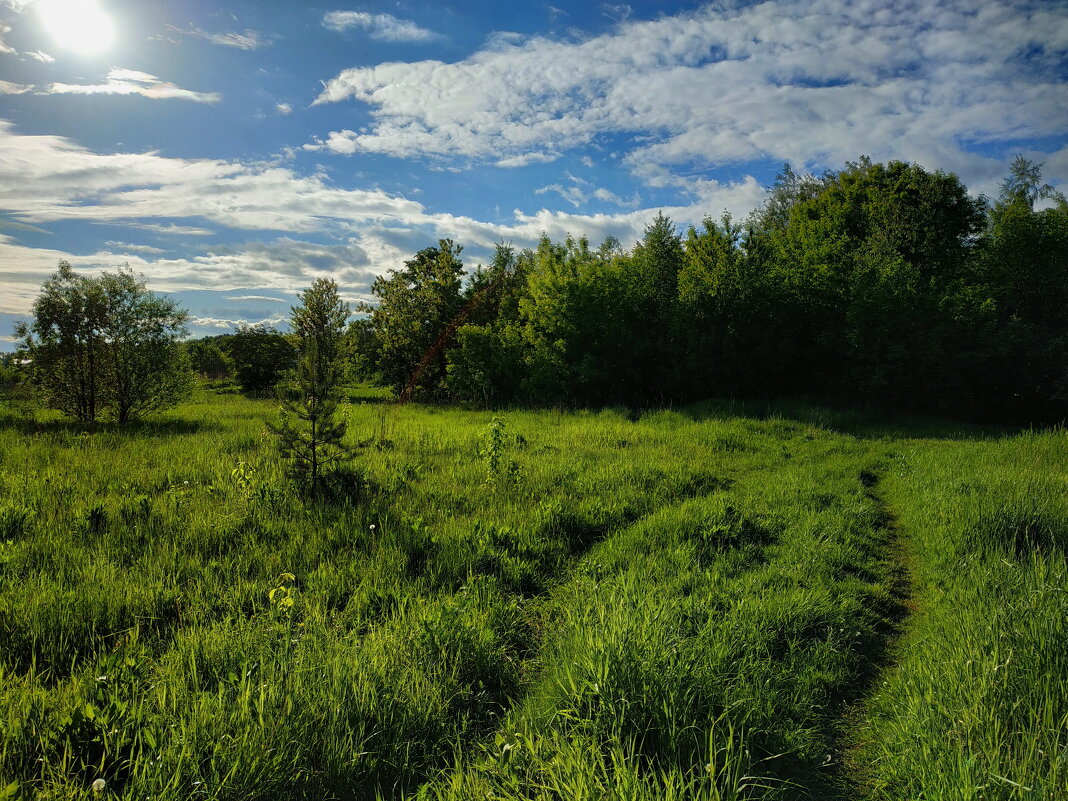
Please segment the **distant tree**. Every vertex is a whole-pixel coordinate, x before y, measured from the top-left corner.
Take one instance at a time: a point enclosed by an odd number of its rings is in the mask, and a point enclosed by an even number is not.
[[[641,368],[647,363],[639,356],[646,351],[649,334],[644,317],[647,298],[629,257],[616,252],[612,244],[592,250],[586,237],[568,237],[559,245],[543,237],[530,264],[526,292],[520,303],[525,365],[524,396],[539,403],[587,404],[636,402],[644,398]]]
[[[324,471],[349,455],[343,441],[346,425],[337,415],[345,364],[344,354],[345,333],[350,307],[338,297],[335,281],[319,278],[309,289],[299,295],[301,305],[292,309],[291,327],[297,350],[297,363],[286,384],[283,394],[283,409],[280,423],[268,427],[277,436],[281,453],[288,461],[291,475],[314,490],[318,487]]]
[[[243,390],[247,392],[260,393],[272,390],[295,364],[296,352],[294,345],[287,337],[272,326],[263,324],[247,325],[241,324],[225,343],[225,349],[234,366],[237,379]]]
[[[999,204],[1003,207],[1015,205],[1025,206],[1029,210],[1033,210],[1036,203],[1041,200],[1052,199],[1063,205],[1065,201],[1064,196],[1050,185],[1041,183],[1041,170],[1044,165],[1030,160],[1022,155],[1017,155],[1010,164],[1010,175],[1000,184]]]
[[[523,348],[519,323],[519,304],[527,289],[527,274],[533,255],[529,250],[519,254],[510,246],[502,243],[497,245],[494,259],[488,267],[477,266],[463,290],[463,297],[468,314],[464,317],[465,324],[456,330],[454,341],[447,354],[448,363],[445,386],[451,399],[470,405],[488,407],[516,401],[520,396],[524,371]]]
[[[15,352],[0,354],[0,392],[10,394],[19,389],[25,372],[24,368],[22,354]]]
[[[995,359],[989,365],[987,381],[994,394],[993,402],[1004,417],[1062,419],[1066,413],[1068,397],[1068,205],[1062,195],[1041,182],[1041,166],[1018,156],[991,211],[981,250],[982,273],[997,310],[998,328]],[[1056,206],[1035,211],[1034,205],[1042,199],[1056,200]]]
[[[376,278],[371,291],[379,299],[377,305],[363,305],[359,310],[369,314],[369,328],[373,338],[372,354],[375,361],[375,372],[380,383],[391,388],[399,395],[407,391],[426,398],[442,397],[447,360],[446,353],[460,324],[458,317],[464,305],[462,286],[463,265],[459,258],[462,248],[443,238],[437,247],[429,247],[420,251],[399,270],[390,270],[389,275]]]
[[[68,262],[60,262],[58,272],[45,282],[33,308],[34,321],[20,324],[17,331],[30,362],[31,381],[43,395],[46,403],[81,421],[92,422],[105,415],[124,423],[146,413],[173,405],[188,395],[191,388],[189,364],[178,339],[185,334],[186,313],[171,300],[153,294],[128,268],[94,277],[76,274]]]
[[[763,205],[752,213],[749,220],[749,227],[762,231],[781,230],[789,224],[791,209],[801,202],[816,197],[829,179],[830,174],[821,179],[807,173],[799,174],[787,162],[776,177],[775,183],[769,188]]]
[[[645,334],[634,340],[632,353],[638,368],[636,377],[642,393],[648,401],[662,402],[674,393],[677,374],[676,359],[678,277],[683,265],[683,249],[680,236],[671,220],[659,212],[653,222],[646,226],[642,240],[637,244],[630,260],[635,289],[644,298],[643,327]]]
[[[193,370],[198,374],[209,379],[221,379],[231,375],[233,368],[232,362],[220,346],[219,337],[210,337],[187,342],[186,347]]]

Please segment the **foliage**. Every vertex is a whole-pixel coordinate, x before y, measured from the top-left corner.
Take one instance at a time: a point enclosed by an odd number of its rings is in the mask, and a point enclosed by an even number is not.
[[[433,293],[426,268],[440,251],[431,248],[377,287],[381,301],[358,326],[360,359],[401,397],[450,398],[471,406],[660,406],[712,396],[772,397],[805,394],[894,408],[945,412],[981,419],[1057,421],[1068,415],[1068,268],[1068,204],[1042,181],[1039,166],[1017,157],[997,203],[972,198],[956,176],[901,162],[882,164],[863,159],[814,178],[785,167],[760,208],[742,225],[726,216],[680,235],[669,218],[659,214],[629,251],[611,239],[595,250],[581,235],[556,243],[544,236],[535,249],[517,252],[502,243],[489,268],[478,267],[461,290],[455,269]]]
[[[339,417],[340,393],[345,362],[344,333],[350,312],[348,304],[339,298],[335,282],[330,279],[319,279],[298,296],[302,304],[292,309],[291,326],[298,353],[297,364],[283,392],[283,408],[280,423],[267,426],[277,436],[280,453],[289,462],[290,474],[314,490],[318,488],[324,471],[348,456],[349,451],[343,443],[346,425]]]
[[[463,305],[461,290],[463,265],[459,258],[462,248],[443,238],[437,246],[421,250],[399,270],[391,270],[389,275],[376,278],[371,291],[380,300],[376,306],[362,306],[359,310],[370,315],[368,325],[375,339],[372,355],[374,372],[382,385],[390,387],[398,394],[411,394],[427,398],[440,397],[441,384],[446,374],[446,352],[451,344]]]
[[[225,350],[236,371],[236,377],[244,392],[261,393],[268,392],[278,385],[287,371],[291,370],[296,364],[296,351],[294,345],[287,337],[272,326],[264,324],[249,325],[241,324],[225,341]]]
[[[188,395],[191,386],[189,363],[178,339],[185,333],[186,313],[173,301],[153,294],[127,268],[93,277],[77,274],[67,262],[60,262],[58,272],[45,282],[33,308],[34,320],[17,328],[25,355],[30,359],[31,379],[48,405],[84,422],[94,422],[103,415],[124,423],[153,411],[172,406]]]
[[[223,349],[222,342],[226,341],[220,337],[207,337],[202,339],[186,342],[186,348],[193,370],[199,375],[207,379],[216,380],[229,377],[233,371],[233,363]]]

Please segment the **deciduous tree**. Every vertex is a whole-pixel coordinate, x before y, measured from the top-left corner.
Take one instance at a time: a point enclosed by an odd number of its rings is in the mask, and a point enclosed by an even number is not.
[[[191,388],[191,371],[179,338],[185,334],[187,314],[174,301],[149,292],[144,282],[127,269],[92,277],[76,273],[68,262],[60,262],[58,272],[45,282],[33,308],[33,320],[16,329],[31,363],[31,378],[46,403],[79,420],[92,423],[104,415],[123,423],[146,413],[171,406],[187,396]]]

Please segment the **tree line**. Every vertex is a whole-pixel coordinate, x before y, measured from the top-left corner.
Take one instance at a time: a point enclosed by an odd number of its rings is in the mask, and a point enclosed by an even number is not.
[[[971,197],[957,176],[902,162],[874,163],[866,158],[816,177],[784,168],[759,209],[739,223],[727,215],[682,232],[659,214],[629,251],[612,238],[595,247],[581,235],[523,250],[500,244],[491,263],[465,274],[461,247],[445,238],[374,281],[374,302],[357,306],[360,318],[346,324],[349,312],[332,281],[315,282],[294,310],[289,334],[266,325],[243,325],[231,334],[182,343],[187,317],[174,302],[152,294],[127,269],[90,278],[62,263],[35,303],[33,321],[18,328],[34,385],[48,404],[89,423],[102,416],[122,422],[176,402],[189,393],[191,368],[206,378],[235,377],[244,391],[317,399],[289,416],[329,433],[337,387],[354,375],[391,388],[399,398],[473,405],[650,406],[714,397],[772,397],[804,394],[903,409],[1012,421],[1062,421],[1068,408],[1068,202],[1041,180],[1040,166],[1018,156],[995,201]],[[330,341],[308,334],[309,318],[330,329]]]
[[[1068,399],[1068,203],[1041,180],[1039,166],[1018,156],[995,201],[971,197],[957,176],[898,161],[882,164],[863,159],[819,176],[797,174],[787,165],[768,192],[765,204],[742,223],[727,215],[681,232],[660,214],[630,251],[611,238],[596,248],[583,236],[519,251],[502,243],[488,267],[479,266],[465,283],[460,247],[445,239],[374,282],[375,303],[359,307],[366,316],[351,326],[357,369],[401,396],[478,405],[656,405],[710,397],[764,397],[805,394],[902,409],[1011,420],[1063,420]],[[1052,208],[1035,209],[1042,199],[1053,199]]]

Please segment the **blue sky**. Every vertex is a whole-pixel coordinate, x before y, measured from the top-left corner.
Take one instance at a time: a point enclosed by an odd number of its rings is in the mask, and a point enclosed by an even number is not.
[[[174,292],[190,312],[194,334],[225,333],[237,322],[284,321],[297,292],[322,275],[335,278],[351,301],[367,299],[373,278],[445,236],[463,245],[467,266],[486,261],[499,240],[526,247],[541,237],[585,233],[596,243],[611,234],[629,246],[660,209],[683,227],[727,210],[742,217],[757,205],[783,162],[815,173],[867,154],[878,161],[898,158],[958,173],[973,192],[993,195],[1017,152],[1045,163],[1044,180],[1068,189],[1068,2],[782,0],[767,3],[593,2],[212,2],[200,0],[0,0],[0,348],[11,348],[10,333],[61,258],[89,272],[129,263],[157,291]]]

